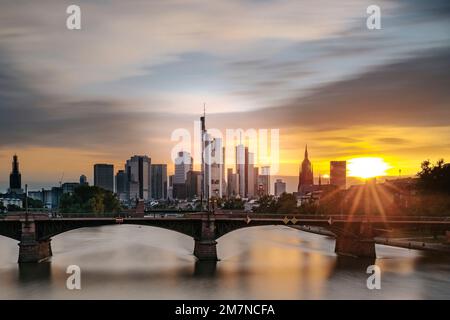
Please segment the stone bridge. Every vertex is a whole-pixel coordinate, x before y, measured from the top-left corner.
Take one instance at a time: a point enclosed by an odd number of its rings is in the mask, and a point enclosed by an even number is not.
[[[157,227],[172,230],[192,237],[195,241],[194,254],[199,260],[217,260],[217,240],[224,235],[238,229],[258,226],[273,225],[281,225],[290,226],[294,225],[323,227],[333,232],[336,236],[335,252],[338,254],[372,258],[376,257],[374,237],[392,229],[422,229],[426,228],[439,233],[450,229],[450,218],[400,217],[393,217],[385,218],[379,217],[288,215],[260,214],[218,214],[194,213],[180,217],[154,217],[136,218],[92,217],[78,218],[50,218],[40,215],[26,215],[22,213],[0,219],[0,235],[14,239],[19,242],[19,263],[26,262],[39,262],[52,256],[51,243],[52,237],[68,231],[80,228],[120,224],[130,224]]]

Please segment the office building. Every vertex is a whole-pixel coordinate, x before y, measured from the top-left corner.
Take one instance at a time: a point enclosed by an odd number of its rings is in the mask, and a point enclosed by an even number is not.
[[[263,166],[257,176],[257,182],[258,180],[257,189],[257,194],[259,197],[270,194],[270,167],[268,166]],[[255,171],[255,175],[257,173],[256,169]]]
[[[187,174],[186,186],[187,198],[191,199],[196,198],[200,198],[201,194],[201,180],[202,182],[201,175],[201,171],[189,171]]]
[[[94,167],[94,186],[96,186],[112,192],[114,192],[114,166],[111,164],[95,164]]]
[[[237,173],[239,179],[238,182],[239,187],[238,189],[238,193],[241,198],[245,197],[246,195],[246,188],[245,184],[246,180],[246,149],[244,145],[240,144],[236,147],[236,175]]]
[[[73,194],[75,190],[80,184],[77,182],[66,182],[61,185],[62,193],[65,194]]]
[[[239,178],[238,174],[234,173],[232,168],[228,168],[227,171],[227,197],[236,197],[239,193]]]
[[[210,144],[210,155],[208,156],[209,162],[207,165],[207,176],[209,176],[208,185],[208,193],[209,197],[219,198],[223,196],[224,192],[223,188],[224,184],[223,170],[224,166],[224,156],[222,144],[222,140],[218,138],[213,138]]]
[[[168,178],[168,199],[174,199],[173,192],[173,185],[174,175],[170,175]]]
[[[163,200],[167,199],[167,191],[168,187],[167,180],[167,164],[151,164],[151,198],[157,200]]]
[[[330,184],[336,186],[340,189],[346,189],[346,161],[330,161]]]
[[[79,184],[82,185],[88,185],[87,177],[85,175],[81,175],[79,179]]]
[[[118,170],[118,171],[115,178],[115,188],[118,199],[123,202],[128,200],[127,197],[127,178],[126,174],[124,170]]]
[[[279,196],[285,192],[286,192],[286,183],[281,180],[283,179],[277,179],[274,185],[274,190],[275,196]]]
[[[257,181],[255,177],[254,162],[254,153],[249,152],[247,147],[246,149],[245,147],[245,196],[248,198],[253,198],[255,195],[255,185]]]
[[[145,200],[149,200],[151,195],[151,160],[148,156],[142,155],[144,156],[135,155],[126,161],[125,169],[126,181],[126,185],[127,199],[131,201],[140,199]]]
[[[186,199],[187,195],[186,184],[187,172],[192,171],[193,167],[193,160],[189,152],[180,151],[175,159],[173,184],[172,189],[174,199]]]

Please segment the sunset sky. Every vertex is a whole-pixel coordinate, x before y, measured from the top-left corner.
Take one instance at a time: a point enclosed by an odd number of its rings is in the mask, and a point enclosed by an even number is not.
[[[82,173],[92,181],[93,163],[113,163],[118,170],[132,154],[148,154],[154,163],[170,163],[170,152],[175,143],[170,140],[172,131],[178,128],[193,130],[193,121],[198,119],[206,102],[208,127],[221,129],[232,128],[280,128],[280,175],[296,176],[307,143],[315,172],[328,173],[330,160],[347,160],[359,157],[382,157],[391,167],[387,174],[415,175],[423,160],[450,159],[450,2],[413,0],[395,1],[296,1],[244,0],[208,1],[192,0],[130,1],[32,1],[0,0],[0,192],[7,188],[13,153],[19,154],[23,182],[34,188],[56,185],[64,172],[64,181],[76,181]],[[71,4],[79,4],[82,14],[82,30],[66,29],[66,7]],[[372,4],[381,6],[382,30],[368,30],[366,26],[366,7]]]

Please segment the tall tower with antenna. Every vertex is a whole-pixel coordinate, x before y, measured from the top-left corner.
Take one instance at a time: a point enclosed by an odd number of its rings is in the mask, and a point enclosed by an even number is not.
[[[202,115],[200,119],[201,121],[201,181],[201,203],[202,211],[204,208],[204,202],[206,199],[207,207],[209,207],[209,197],[206,193],[208,188],[207,189],[207,185],[206,168],[207,168],[205,158],[205,154],[207,138],[206,121],[206,105],[204,102],[203,109],[203,117]]]

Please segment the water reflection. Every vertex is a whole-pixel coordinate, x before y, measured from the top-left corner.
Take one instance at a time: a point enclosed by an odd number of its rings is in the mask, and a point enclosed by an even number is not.
[[[376,263],[376,259],[374,258],[359,258],[343,256],[336,256],[336,263],[335,265],[334,272],[339,272],[340,270],[344,270],[347,272],[352,272],[365,273],[367,269],[368,266],[377,264]]]
[[[18,247],[16,242],[0,237],[0,298],[15,299],[241,299],[369,299],[450,298],[450,258],[424,254],[417,251],[377,245],[378,259],[359,259],[348,257],[337,257],[334,253],[334,239],[303,232],[289,228],[272,226],[243,229],[228,234],[218,240],[219,262],[198,262],[193,255],[193,240],[185,235],[157,228],[120,225],[71,231],[55,237],[52,242],[54,254],[51,261],[38,264],[17,264]],[[80,265],[82,273],[82,290],[66,290],[66,267],[72,264]],[[368,266],[373,264],[380,266],[382,273],[382,290],[368,290],[366,284]]]
[[[51,282],[51,261],[46,261],[41,263],[29,263],[17,264],[18,270],[18,275],[19,285],[22,285],[34,282]]]
[[[197,261],[195,262],[194,275],[196,277],[213,277],[216,275],[217,267],[217,261]]]

